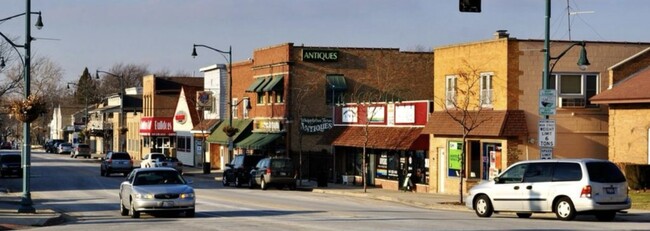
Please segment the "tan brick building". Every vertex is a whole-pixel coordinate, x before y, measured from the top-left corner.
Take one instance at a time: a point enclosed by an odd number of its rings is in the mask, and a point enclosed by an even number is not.
[[[620,163],[646,164],[650,164],[650,90],[650,48],[648,48],[632,56],[609,68],[609,83],[608,89],[591,98],[592,102],[609,106],[609,144],[608,146],[609,160]]]
[[[539,100],[539,91],[542,85],[543,41],[511,38],[506,32],[500,32],[494,39],[439,47],[434,51],[434,82],[435,110],[424,132],[431,134],[430,159],[431,191],[445,193],[458,193],[461,177],[461,154],[463,129],[446,114],[445,110],[454,108],[454,103],[461,103],[470,94],[470,115],[484,123],[468,135],[468,141],[464,147],[467,152],[464,163],[464,187],[471,186],[481,180],[489,179],[516,161],[541,158],[538,142]],[[580,49],[571,49],[557,63],[551,73],[549,88],[557,90],[558,100],[556,114],[549,117],[556,122],[556,138],[552,158],[592,158],[607,159],[608,131],[608,110],[606,106],[594,104],[587,99],[609,86],[610,74],[607,68],[648,47],[648,43],[603,42],[588,41],[586,46],[591,64],[587,70],[580,70],[576,64]],[[550,53],[552,57],[558,55],[573,43],[568,41],[552,41]],[[445,129],[456,125],[456,130]]]

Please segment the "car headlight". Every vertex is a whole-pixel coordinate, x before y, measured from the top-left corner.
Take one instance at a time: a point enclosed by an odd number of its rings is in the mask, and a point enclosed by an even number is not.
[[[180,193],[180,198],[183,199],[195,198],[193,197],[195,196],[194,193],[182,193],[181,195]]]
[[[135,194],[135,196],[137,199],[153,199],[154,197],[154,195],[150,193],[139,193]]]

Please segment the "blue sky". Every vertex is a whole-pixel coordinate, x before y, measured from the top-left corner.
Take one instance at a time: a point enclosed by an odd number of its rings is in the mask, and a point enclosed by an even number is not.
[[[459,13],[457,0],[79,0],[32,0],[32,11],[42,11],[45,27],[41,30],[33,29],[32,36],[38,39],[32,43],[34,55],[48,57],[65,69],[65,80],[76,80],[86,66],[92,73],[96,69],[107,69],[117,63],[146,64],[152,72],[163,70],[190,73],[200,76],[199,68],[216,63],[224,63],[225,59],[216,53],[205,49],[198,49],[199,56],[193,60],[190,55],[193,42],[225,50],[232,44],[234,61],[248,59],[255,49],[288,42],[310,46],[371,47],[398,48],[411,51],[417,47],[433,48],[450,44],[490,39],[496,30],[505,29],[514,37],[525,39],[542,39],[544,31],[544,0],[483,0],[482,13]],[[650,0],[569,0],[570,11],[585,12],[571,16],[571,40],[649,42]],[[566,0],[553,0],[551,39],[569,39]],[[0,19],[25,12],[25,0],[1,0]],[[20,17],[0,24],[0,32],[13,36],[24,36],[24,18]]]

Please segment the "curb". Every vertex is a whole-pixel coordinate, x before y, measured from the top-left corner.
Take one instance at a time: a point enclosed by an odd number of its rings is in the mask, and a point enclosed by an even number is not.
[[[406,200],[389,196],[375,195],[368,193],[348,192],[340,190],[327,190],[315,188],[311,191],[315,193],[331,194],[349,196],[356,197],[367,198],[384,201],[400,203],[406,205],[422,208],[429,209],[438,209],[460,211],[468,211],[464,205],[456,205],[452,203],[442,202],[436,202],[432,204],[409,200]]]

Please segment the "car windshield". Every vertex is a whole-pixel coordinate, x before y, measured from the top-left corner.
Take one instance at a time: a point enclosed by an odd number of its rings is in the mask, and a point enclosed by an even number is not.
[[[147,171],[138,173],[134,180],[133,185],[149,185],[170,184],[185,184],[185,181],[179,173],[175,171]]]
[[[130,155],[126,153],[114,153],[111,155],[111,159],[123,159],[128,160],[130,159]]]
[[[166,157],[164,154],[151,154],[151,159],[153,159],[163,161],[167,158]]]
[[[595,182],[604,183],[620,183],[626,181],[625,177],[622,173],[617,166],[610,162],[588,162],[586,165],[590,180]]]
[[[20,155],[4,155],[0,157],[3,163],[17,162],[21,162],[21,159]]]
[[[271,167],[274,168],[292,168],[293,166],[291,160],[283,159],[273,159],[271,162]]]

